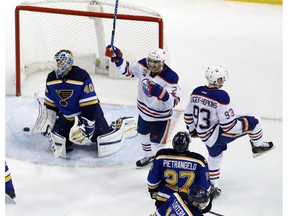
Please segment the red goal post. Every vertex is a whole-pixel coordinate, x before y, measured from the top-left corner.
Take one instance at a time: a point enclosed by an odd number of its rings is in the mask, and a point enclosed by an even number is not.
[[[21,96],[21,83],[27,75],[40,71],[50,70],[54,69],[53,57],[56,52],[61,49],[70,49],[74,54],[76,59],[74,64],[77,64],[77,59],[80,59],[78,65],[84,67],[90,73],[104,73],[113,69],[109,59],[104,56],[105,50],[105,46],[110,43],[114,14],[114,1],[101,0],[93,1],[84,0],[80,1],[70,0],[48,0],[44,1],[35,1],[18,5],[15,10],[15,30],[16,64],[16,95]],[[132,59],[134,60],[145,57],[152,49],[164,47],[163,25],[163,21],[160,15],[155,11],[135,5],[123,1],[119,1],[114,44],[122,50],[126,59]]]

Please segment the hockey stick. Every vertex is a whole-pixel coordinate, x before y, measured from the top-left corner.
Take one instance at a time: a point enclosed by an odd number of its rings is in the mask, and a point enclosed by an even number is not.
[[[34,96],[36,99],[38,103],[38,105],[42,105],[41,104],[40,100],[38,96],[38,92],[36,92],[35,91]]]
[[[224,215],[211,211],[207,212],[209,213],[217,216],[224,216]]]
[[[119,0],[116,0],[115,3],[114,14],[113,23],[113,27],[111,36],[111,40],[110,44],[112,48],[114,44],[114,40],[116,25],[117,14],[118,8],[118,4]]]

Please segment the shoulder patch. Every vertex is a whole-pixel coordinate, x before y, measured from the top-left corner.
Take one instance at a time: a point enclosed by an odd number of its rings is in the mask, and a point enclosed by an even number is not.
[[[163,72],[160,72],[158,76],[160,77],[167,82],[171,84],[177,84],[179,79],[179,77],[177,73],[175,72],[169,67],[165,64],[164,63],[164,67],[162,71]]]

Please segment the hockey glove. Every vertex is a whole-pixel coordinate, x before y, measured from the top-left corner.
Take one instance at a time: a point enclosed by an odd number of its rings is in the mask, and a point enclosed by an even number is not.
[[[211,195],[210,193],[210,199],[208,204],[205,208],[200,211],[204,214],[210,211],[212,207],[212,205],[213,197]]]
[[[155,201],[158,193],[158,186],[157,188],[151,189],[149,188],[148,190],[150,194],[151,199],[155,199]]]
[[[120,66],[122,64],[123,60],[122,55],[123,55],[121,51],[121,50],[114,46],[112,48],[111,45],[109,45],[106,47],[105,56],[110,57],[112,62],[115,62],[116,66]]]
[[[151,199],[155,199],[155,201],[158,193],[156,192],[150,192],[150,195]]]
[[[161,100],[165,102],[166,101],[169,99],[169,94],[166,90],[165,88],[154,82],[151,81],[148,83],[149,93],[152,97],[153,96],[157,97],[159,101],[160,100]]]
[[[80,120],[76,115],[75,118],[75,122],[72,128],[70,129],[69,138],[70,141],[77,144],[82,145],[86,143],[92,138],[95,128],[95,121],[91,121],[84,117],[80,117]]]
[[[246,117],[242,117],[238,120],[242,121],[243,128],[243,132],[252,131],[253,131],[256,126],[259,122],[255,117],[251,116],[244,116]]]
[[[198,138],[199,137],[195,128],[193,131],[189,131],[190,136],[193,138]]]

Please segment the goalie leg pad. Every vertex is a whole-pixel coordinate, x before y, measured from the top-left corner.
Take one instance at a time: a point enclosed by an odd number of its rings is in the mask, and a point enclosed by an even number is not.
[[[114,129],[121,130],[126,138],[128,138],[133,137],[137,135],[137,127],[135,117],[129,116],[131,117],[121,117],[114,122],[113,121],[111,127]]]
[[[123,127],[123,131],[124,135],[125,138],[129,138],[133,137],[137,135],[137,126],[135,117],[131,116],[129,117],[122,117],[123,124],[122,122]]]
[[[137,135],[137,127],[135,117],[122,117],[117,120],[117,121],[113,122],[112,126],[113,130],[110,132],[106,134],[97,137],[98,155],[98,157],[104,157],[112,154],[120,150],[123,145],[124,139],[124,138],[128,138],[133,137]]]
[[[38,116],[32,130],[32,133],[40,133],[47,132],[48,125],[51,128],[53,128],[55,124],[56,120],[56,112],[50,109],[47,109],[46,106],[41,104],[40,106],[39,104]]]
[[[108,133],[97,137],[98,156],[99,157],[104,157],[112,154],[120,150],[123,144],[124,138],[122,130],[116,129],[114,129],[114,130]]]
[[[48,137],[50,144],[51,151],[53,152],[55,158],[61,157],[62,158],[66,158],[66,138],[60,135],[55,132],[52,132],[50,126],[48,129]]]

